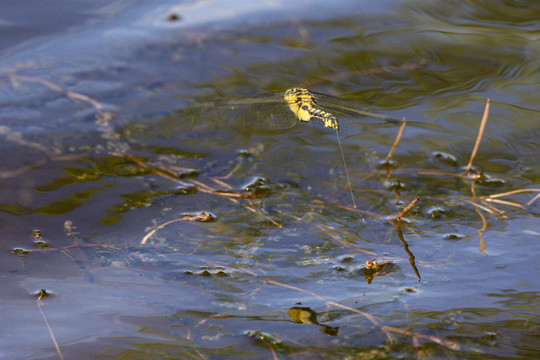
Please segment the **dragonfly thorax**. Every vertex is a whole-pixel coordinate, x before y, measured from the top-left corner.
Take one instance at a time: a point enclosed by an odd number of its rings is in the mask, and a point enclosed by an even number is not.
[[[306,89],[300,88],[291,88],[284,92],[284,98],[290,109],[297,117],[301,121],[307,122],[311,121],[315,118],[322,120],[325,127],[337,130],[339,129],[338,119],[330,113],[323,110],[318,107],[315,95]]]

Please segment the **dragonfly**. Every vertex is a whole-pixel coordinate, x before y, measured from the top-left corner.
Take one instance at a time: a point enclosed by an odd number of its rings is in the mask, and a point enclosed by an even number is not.
[[[257,130],[286,130],[294,127],[301,122],[311,122],[316,129],[325,132],[335,132],[337,139],[354,208],[357,208],[339,134],[340,124],[339,116],[373,118],[383,122],[395,124],[401,123],[401,121],[391,117],[358,109],[350,106],[342,100],[334,97],[310,91],[296,86],[283,92],[265,94],[249,99],[232,99],[208,103],[199,103],[196,113],[197,118],[203,118],[207,120],[213,119],[219,124],[228,128],[233,128],[239,125],[243,128]]]
[[[355,119],[362,118],[364,122],[371,118],[383,123],[400,124],[400,120],[384,115],[362,110],[351,106],[344,100],[324,94],[313,92],[303,88],[297,87],[281,92],[263,94],[250,98],[230,99],[219,101],[197,103],[193,109],[196,117],[215,121],[217,127],[231,128],[242,128],[259,131],[271,131],[288,130],[303,122],[309,122],[318,130],[324,132],[332,132],[340,129],[340,118]]]

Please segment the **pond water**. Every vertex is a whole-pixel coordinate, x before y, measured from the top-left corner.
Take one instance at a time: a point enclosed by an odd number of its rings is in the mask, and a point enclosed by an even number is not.
[[[0,285],[0,359],[410,359],[535,359],[540,357],[540,227],[539,218],[540,52],[540,4],[534,1],[295,1],[162,1],[157,4],[134,0],[53,2],[6,3],[0,16],[0,150]],[[335,101],[353,108],[408,121],[388,167],[382,165],[400,129],[400,123],[346,113],[340,116],[339,138],[303,122],[288,128],[251,128],[245,124],[261,122],[260,95],[285,91],[297,86],[321,93],[319,105]],[[464,172],[473,150],[488,97],[491,102],[485,130],[469,176]],[[394,217],[419,196],[418,200],[399,222]]]

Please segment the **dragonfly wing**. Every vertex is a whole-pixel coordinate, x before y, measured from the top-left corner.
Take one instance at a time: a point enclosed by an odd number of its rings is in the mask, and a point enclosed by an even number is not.
[[[222,101],[197,104],[200,121],[206,121],[216,124],[219,128],[238,129],[247,129],[263,131],[268,130],[272,131],[289,129],[295,126],[299,122],[290,110],[283,99],[283,93],[278,93],[274,94],[266,94],[255,98],[247,99],[233,99]]]
[[[272,102],[258,102],[248,110],[253,114],[253,119],[250,123],[250,128],[258,130],[284,130],[289,129],[297,125],[299,121],[293,112],[289,108],[280,94],[279,100]]]
[[[317,93],[318,105],[325,110],[332,113],[335,116],[339,118],[356,118],[360,117],[365,118],[364,121],[369,123],[375,120],[398,125],[403,121],[389,116],[376,113],[360,109],[341,99],[327,95]]]

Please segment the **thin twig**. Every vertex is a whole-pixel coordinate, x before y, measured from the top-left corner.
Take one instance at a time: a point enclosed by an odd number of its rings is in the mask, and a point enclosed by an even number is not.
[[[356,202],[354,196],[352,187],[348,170],[342,146],[339,134],[336,128],[336,135],[340,151],[341,156],[344,166],[344,168],[348,185],[352,201],[353,207],[355,210],[357,207]]]
[[[196,352],[199,357],[199,359],[203,359],[204,360],[208,359],[208,357],[204,355],[201,351],[194,346],[192,345],[190,345],[190,348],[195,352]]]
[[[475,145],[471,154],[471,156],[468,164],[466,168],[466,173],[469,173],[472,167],[473,162],[476,156],[480,143],[482,139],[486,123],[489,115],[490,103],[490,99],[488,98],[486,102],[485,110],[483,116],[479,130]]]
[[[64,247],[60,248],[47,248],[29,249],[25,249],[23,254],[28,253],[39,252],[56,251],[65,252],[65,250],[73,248],[79,248],[98,247],[116,250],[122,250],[119,248],[111,245],[98,243],[93,243],[89,244],[76,244],[68,245]],[[18,253],[20,252],[16,249],[17,250],[12,250],[11,253]]]
[[[41,299],[42,299],[45,292],[45,290],[41,290],[39,296],[37,300],[37,305],[40,312],[42,316],[51,338],[53,342],[60,359],[64,360],[64,358],[51,326],[50,325],[42,309],[41,304]]]
[[[269,348],[272,354],[272,359],[275,360],[279,360],[279,357],[278,357],[276,352],[270,343],[264,340],[262,340],[265,345]]]
[[[154,235],[156,232],[170,224],[176,222],[180,221],[184,221],[187,219],[185,218],[178,218],[180,219],[175,219],[164,223],[158,226],[153,229],[147,234],[144,236],[140,243],[142,245],[146,244],[146,243],[150,237]]]
[[[501,215],[503,212],[500,210],[493,207],[489,207],[485,205],[479,204],[473,201],[465,199],[461,200],[463,201],[470,204],[474,206],[477,206],[483,210],[493,215]]]
[[[158,226],[153,229],[141,240],[140,244],[145,245],[148,240],[151,236],[153,236],[156,232],[173,223],[181,221],[193,221],[201,219],[203,220],[207,218],[209,216],[205,212],[201,212],[201,213],[195,216],[185,215],[181,218],[176,219],[168,221]]]
[[[526,206],[530,206],[533,203],[538,199],[540,198],[540,193],[538,194],[528,202],[527,201]]]
[[[396,173],[400,175],[409,173],[410,171],[414,171],[417,175],[422,175],[445,176],[462,178],[466,177],[464,174],[445,171],[434,170],[430,169],[424,169],[416,170],[412,169],[402,168],[403,169],[394,170],[395,175]]]
[[[190,184],[177,178],[177,175],[172,171],[166,168],[156,167],[151,167],[137,157],[130,154],[126,154],[125,156],[147,171],[159,176],[166,178],[169,180],[179,184],[183,186],[190,186]],[[246,194],[221,192],[216,190],[212,188],[207,185],[193,179],[189,181],[197,186],[197,190],[203,192],[223,196],[235,203],[239,202],[235,198],[245,197]]]
[[[267,218],[272,224],[278,227],[282,227],[283,225],[283,223],[279,223],[273,219],[268,215],[264,214],[261,212],[260,212],[252,206],[251,205],[247,205],[243,207],[254,213],[262,216]]]
[[[522,193],[536,192],[540,193],[540,189],[520,189],[511,191],[508,192],[491,195],[484,197],[487,201],[488,197],[490,199],[507,196],[510,195]]]
[[[385,165],[388,165],[390,160],[394,153],[399,143],[405,128],[406,124],[406,118],[403,118],[403,121],[399,131],[397,135],[393,145],[384,162]]]
[[[232,186],[222,181],[218,178],[214,177],[210,177],[210,179],[220,186],[228,190],[231,190],[232,188]]]
[[[414,200],[401,211],[395,218],[397,221],[413,208],[420,198],[420,196],[417,196]]]
[[[411,337],[424,338],[443,346],[447,347],[453,350],[459,350],[460,346],[456,343],[448,340],[444,340],[434,336],[419,334],[421,333],[414,333],[410,331],[397,328],[388,326],[382,326],[382,328],[384,328],[390,331],[391,331],[403,334]]]
[[[519,203],[511,201],[497,199],[489,198],[485,198],[484,201],[496,203],[506,205],[517,207],[524,209],[525,209],[525,206]]]
[[[18,81],[32,82],[41,84],[57,92],[65,94],[69,98],[78,100],[86,102],[90,104],[100,111],[103,109],[103,105],[95,99],[91,98],[86,95],[63,89],[59,86],[49,81],[44,79],[18,75],[10,75],[8,77],[10,81],[14,83]]]

